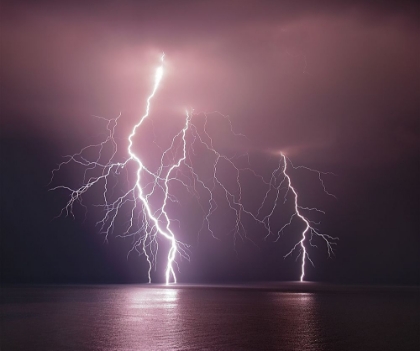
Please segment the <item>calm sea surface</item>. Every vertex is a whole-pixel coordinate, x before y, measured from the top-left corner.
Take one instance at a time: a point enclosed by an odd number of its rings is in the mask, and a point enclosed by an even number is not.
[[[416,288],[393,288],[337,287],[306,283],[306,285],[293,284],[221,287],[213,286],[180,286],[174,287],[132,285],[64,286],[8,287],[1,288],[1,350],[228,350],[420,350],[420,290]]]

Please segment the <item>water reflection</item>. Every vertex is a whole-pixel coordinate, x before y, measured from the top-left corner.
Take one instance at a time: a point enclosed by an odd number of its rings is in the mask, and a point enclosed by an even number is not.
[[[281,340],[286,349],[295,350],[312,350],[314,351],[323,350],[324,343],[322,339],[315,294],[311,293],[281,293],[277,292],[271,294],[273,305],[276,309],[276,317],[280,323],[276,323],[278,327],[278,342]]]
[[[89,329],[95,329],[94,342],[103,350],[118,349],[140,350],[196,350],[200,349],[241,350],[309,350],[318,351],[323,350],[317,323],[317,313],[315,295],[308,293],[288,293],[241,289],[211,288],[190,288],[186,289],[130,287],[118,289],[108,295],[109,301],[101,308],[99,320]]]
[[[127,300],[130,300],[128,308],[141,309],[149,309],[156,308],[157,304],[160,308],[166,311],[173,309],[177,306],[178,296],[178,290],[174,289],[167,288],[163,289],[142,289],[134,288],[129,290]]]
[[[35,298],[34,302],[26,305],[12,304],[6,306],[6,312],[16,318],[5,323],[5,333],[8,337],[3,345],[5,349],[21,350],[34,349],[69,350],[239,350],[322,350],[317,340],[319,336],[316,321],[315,297],[310,294],[302,294],[262,291],[255,289],[239,289],[202,287],[179,289],[175,288],[134,286],[108,286],[104,287],[82,287],[40,291],[40,297],[47,293],[49,298]],[[32,312],[31,317],[22,316],[21,310]],[[29,298],[34,299],[34,294],[31,290]],[[28,301],[27,296],[22,299]]]
[[[129,287],[115,297],[120,300],[114,301],[114,308],[113,315],[119,317],[114,319],[112,327],[112,337],[109,337],[107,342],[111,349],[127,349],[136,350],[140,349],[161,350],[175,349],[177,345],[181,344],[180,335],[177,331],[179,328],[179,313],[178,308],[179,290],[168,288],[149,288]]]
[[[372,350],[419,349],[418,332],[419,319],[418,294],[407,295],[389,294],[332,294],[281,292],[270,289],[201,287],[175,288],[132,286],[78,286],[72,287],[58,287],[5,289],[2,298],[2,334],[0,348],[6,350],[94,350],[98,351],[127,350],[307,350],[317,351],[335,349],[344,350]]]

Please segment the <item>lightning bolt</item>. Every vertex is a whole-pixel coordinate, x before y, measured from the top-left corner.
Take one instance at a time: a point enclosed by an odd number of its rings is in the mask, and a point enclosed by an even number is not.
[[[183,130],[184,152],[184,157],[180,159],[178,163],[170,168],[164,181],[165,187],[165,191],[164,202],[162,208],[162,213],[166,221],[166,228],[162,227],[158,217],[156,217],[152,211],[149,203],[141,184],[141,176],[142,170],[146,168],[140,158],[136,155],[132,149],[133,143],[133,138],[136,134],[137,129],[141,126],[145,119],[149,117],[151,100],[155,95],[161,81],[163,74],[163,64],[156,69],[154,86],[151,95],[147,98],[146,111],[145,113],[141,118],[139,122],[134,126],[132,131],[128,138],[129,142],[127,151],[130,156],[130,160],[134,160],[137,164],[137,178],[135,184],[138,193],[138,197],[141,201],[149,219],[151,220],[158,233],[168,240],[170,241],[170,249],[168,255],[167,267],[165,276],[166,280],[166,284],[169,284],[172,278],[173,282],[176,283],[176,276],[173,268],[173,264],[178,248],[177,242],[174,234],[170,228],[170,220],[165,209],[167,202],[169,189],[168,188],[169,176],[175,168],[179,167],[181,162],[185,159],[185,133],[188,128],[188,124],[189,118],[187,118],[187,124]],[[164,53],[161,58],[162,64],[164,59]],[[153,173],[145,169],[149,174]],[[149,273],[149,282],[151,279]]]
[[[73,206],[76,200],[82,204],[81,196],[94,185],[103,182],[105,190],[103,194],[105,213],[104,217],[97,223],[101,225],[101,232],[105,233],[105,240],[108,240],[108,235],[113,231],[116,219],[123,205],[129,202],[133,203],[128,229],[120,237],[131,236],[143,231],[144,233],[135,243],[131,251],[137,250],[140,245],[149,264],[148,279],[151,283],[151,267],[156,258],[156,252],[148,254],[146,248],[153,246],[157,247],[156,234],[169,241],[170,247],[167,258],[165,278],[166,284],[177,281],[174,266],[175,257],[179,253],[185,257],[189,258],[185,250],[186,245],[177,241],[171,227],[171,221],[166,211],[166,207],[169,196],[169,184],[171,175],[186,157],[185,148],[185,134],[188,128],[190,118],[187,113],[186,125],[182,131],[182,139],[184,143],[184,154],[177,163],[171,166],[163,179],[160,171],[157,175],[149,170],[133,149],[133,141],[137,131],[150,114],[151,102],[158,89],[164,73],[164,53],[161,57],[161,65],[156,69],[153,88],[147,99],[145,113],[134,126],[128,138],[128,144],[127,151],[129,158],[123,162],[112,162],[117,152],[117,145],[114,138],[115,128],[120,116],[107,122],[108,138],[99,144],[88,146],[75,155],[67,156],[68,160],[63,162],[53,171],[53,175],[65,165],[73,161],[78,164],[85,167],[83,185],[76,189],[64,186],[57,186],[50,190],[55,190],[61,188],[70,191],[70,199],[64,209],[67,215],[73,213]],[[112,202],[109,201],[109,182],[112,174],[118,175],[123,169],[127,169],[133,161],[136,166],[136,178],[133,186],[125,193]],[[152,210],[149,199],[157,187],[164,188],[164,198],[162,206],[158,212]],[[134,224],[134,214],[139,202],[143,213],[143,224],[139,231],[130,232]],[[107,143],[111,143],[113,149],[109,162],[101,163],[102,153]],[[96,161],[90,161],[83,156],[84,152],[95,148],[99,149]],[[152,177],[153,188],[148,193],[145,189],[151,184],[142,185],[142,177],[145,173]],[[100,170],[100,175],[87,177],[87,171]],[[163,180],[163,185],[159,184]],[[164,221],[160,220],[163,216]]]
[[[234,137],[242,138],[245,136],[234,131],[229,117],[217,111],[197,113],[192,110],[186,111],[184,126],[173,138],[168,148],[162,152],[159,167],[154,171],[146,166],[145,160],[135,151],[134,142],[138,131],[150,116],[151,104],[158,90],[164,74],[164,53],[155,72],[153,88],[146,101],[145,112],[132,128],[127,140],[126,160],[116,161],[121,152],[116,141],[115,133],[121,114],[112,119],[94,116],[106,124],[107,136],[100,143],[87,146],[75,154],[66,156],[66,160],[60,163],[52,172],[51,183],[56,173],[68,165],[74,164],[83,170],[82,186],[74,187],[59,185],[49,190],[64,189],[70,193],[70,198],[59,214],[73,215],[73,204],[78,203],[87,209],[82,200],[83,195],[94,187],[102,187],[102,203],[95,205],[104,210],[102,219],[97,222],[106,241],[117,225],[117,219],[124,213],[129,213],[125,230],[116,237],[133,238],[133,244],[126,257],[134,251],[145,257],[149,267],[147,275],[150,284],[152,268],[156,269],[160,238],[169,244],[164,277],[166,284],[177,283],[176,271],[178,258],[190,259],[188,253],[190,246],[178,240],[174,227],[179,221],[170,218],[168,203],[181,205],[171,190],[171,183],[181,184],[183,188],[195,198],[203,214],[202,226],[198,234],[206,230],[214,239],[219,239],[212,227],[211,222],[219,207],[217,198],[223,198],[234,218],[232,230],[235,251],[237,239],[248,240],[257,245],[247,232],[245,220],[250,219],[264,229],[266,238],[274,233],[272,221],[279,206],[282,187],[286,182],[285,202],[289,191],[294,195],[294,212],[289,221],[278,232],[277,241],[281,233],[296,217],[305,224],[305,228],[301,234],[301,238],[285,257],[290,255],[299,248],[302,256],[301,282],[304,278],[305,260],[312,262],[305,246],[307,241],[313,247],[312,239],[314,235],[320,237],[326,242],[329,256],[333,253],[332,247],[336,238],[320,233],[308,219],[302,214],[302,210],[313,210],[323,212],[315,208],[301,207],[298,203],[298,194],[287,171],[288,164],[295,168],[305,168],[310,171],[317,172],[325,192],[330,195],[326,190],[320,172],[301,166],[295,167],[282,152],[278,166],[267,180],[252,169],[248,153],[230,156],[216,149],[216,143],[209,130],[209,119],[221,118],[219,125],[224,125]],[[244,187],[241,181],[243,177],[253,177],[254,181],[263,184],[267,189],[257,210],[253,210],[243,201]],[[210,170],[209,174],[204,175],[196,171],[198,164],[204,157]],[[235,175],[234,185],[228,183],[223,179],[222,170]],[[122,191],[118,186],[123,178],[128,185],[128,191]],[[274,191],[275,195],[271,203],[269,194]],[[238,163],[246,164],[238,167]],[[202,123],[195,123],[196,119]]]
[[[285,199],[289,190],[293,193],[294,201],[294,212],[286,225],[281,228],[279,232],[283,231],[285,227],[290,225],[295,217],[299,218],[304,224],[304,229],[301,233],[301,239],[296,244],[284,257],[285,258],[291,255],[300,245],[301,267],[301,272],[300,281],[303,282],[305,275],[305,264],[306,258],[313,266],[314,264],[309,255],[305,245],[308,233],[310,235],[309,244],[316,247],[312,242],[313,236],[315,235],[323,239],[326,244],[329,257],[334,253],[332,245],[337,244],[334,241],[339,239],[326,234],[320,233],[302,213],[302,210],[313,210],[324,213],[323,211],[316,208],[303,207],[299,205],[298,198],[298,194],[292,183],[290,176],[287,172],[288,160],[285,155],[281,152],[281,158],[283,165],[282,173],[287,182],[287,191],[285,197]],[[335,196],[329,193],[328,193],[322,180],[320,172],[309,168],[302,167],[311,170],[309,171],[317,172],[320,180],[325,192],[329,195]],[[300,165],[295,168],[302,168]]]

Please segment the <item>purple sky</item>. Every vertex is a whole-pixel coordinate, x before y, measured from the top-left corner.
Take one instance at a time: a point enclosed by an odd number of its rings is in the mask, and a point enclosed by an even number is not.
[[[218,111],[230,115],[235,128],[248,136],[250,149],[267,154],[283,149],[295,162],[338,174],[329,184],[339,199],[324,219],[334,234],[342,238],[335,268],[328,268],[331,279],[341,270],[351,282],[362,270],[363,264],[370,267],[365,280],[374,282],[376,273],[386,282],[386,270],[397,265],[391,281],[398,281],[401,272],[418,264],[418,214],[419,136],[420,61],[419,46],[419,6],[412,2],[387,3],[377,6],[351,1],[332,3],[327,2],[259,1],[224,1],[60,2],[13,2],[2,4],[0,25],[1,35],[1,119],[2,165],[10,162],[9,148],[28,145],[39,139],[49,145],[50,155],[45,151],[37,153],[46,169],[40,167],[31,159],[36,174],[43,180],[61,155],[70,153],[85,145],[90,136],[98,132],[91,115],[115,117],[121,110],[125,128],[144,111],[145,97],[150,90],[154,69],[163,50],[166,55],[166,71],[160,94],[158,112],[182,123],[184,108],[193,107],[198,111]],[[376,237],[384,243],[373,253],[382,257],[381,264],[372,261],[367,249],[362,249],[361,259],[353,265],[347,262],[352,251],[366,241],[371,250]],[[7,229],[24,237],[28,230],[7,222]],[[5,211],[15,212],[18,202],[2,201]],[[3,179],[13,179],[19,170],[12,167]],[[26,162],[27,151],[15,151],[19,161]],[[17,275],[14,263],[10,263],[10,276]],[[402,282],[413,282],[408,273]],[[366,219],[375,207],[373,220]],[[383,227],[374,225],[386,221]],[[396,234],[396,228],[405,228]]]

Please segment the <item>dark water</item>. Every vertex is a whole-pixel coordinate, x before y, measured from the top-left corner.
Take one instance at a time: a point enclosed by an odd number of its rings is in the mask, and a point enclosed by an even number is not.
[[[420,302],[419,289],[338,287],[318,285],[284,284],[280,285],[241,287],[210,287],[188,286],[169,288],[157,286],[146,287],[133,285],[109,286],[54,286],[32,287],[3,287],[1,294],[1,350],[236,350],[420,350]]]

